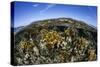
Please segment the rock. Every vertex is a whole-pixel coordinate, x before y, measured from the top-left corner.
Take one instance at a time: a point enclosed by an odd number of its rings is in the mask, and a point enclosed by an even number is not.
[[[23,63],[21,58],[17,57],[16,58],[16,59],[19,65],[22,65]]]
[[[36,55],[39,55],[39,51],[37,47],[35,46],[34,45],[33,50]]]

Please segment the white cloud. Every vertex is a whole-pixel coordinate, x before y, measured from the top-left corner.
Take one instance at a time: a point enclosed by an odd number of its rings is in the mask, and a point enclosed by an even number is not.
[[[47,8],[44,8],[44,9],[39,12],[42,13],[46,12],[46,11],[56,5],[54,4],[50,4],[45,7]]]
[[[40,5],[38,4],[35,4],[31,6],[35,7],[38,7]]]

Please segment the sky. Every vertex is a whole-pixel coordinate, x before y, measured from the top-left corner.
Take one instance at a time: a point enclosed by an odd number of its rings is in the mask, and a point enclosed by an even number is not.
[[[76,5],[60,4],[48,3],[44,3],[28,2],[14,2],[14,27],[24,26],[29,24],[35,21],[47,19],[56,18],[60,18],[64,17],[67,18],[71,18],[82,21],[86,22],[86,23],[94,26],[97,27],[97,7],[95,6],[88,6]]]

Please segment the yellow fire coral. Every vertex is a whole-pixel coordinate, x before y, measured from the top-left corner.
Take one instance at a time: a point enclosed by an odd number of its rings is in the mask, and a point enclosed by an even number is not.
[[[25,41],[22,41],[21,40],[20,45],[22,49],[28,49],[32,48],[32,46],[29,42]]]
[[[62,41],[62,38],[60,34],[56,31],[52,31],[54,30],[51,31],[47,32],[49,31],[45,31],[48,33],[43,33],[42,39],[48,43],[46,44],[50,44],[46,46],[51,47],[52,47],[59,42]]]

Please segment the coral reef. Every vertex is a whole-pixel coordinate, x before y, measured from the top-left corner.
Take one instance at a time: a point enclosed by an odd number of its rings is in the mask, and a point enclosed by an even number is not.
[[[14,47],[14,64],[17,65],[21,65],[38,64],[42,64],[59,63],[76,62],[89,61],[93,61],[97,60],[97,29],[93,27],[92,27],[85,23],[81,21],[79,21],[69,18],[57,18],[55,19],[51,19],[43,20],[35,22],[34,22],[20,30],[21,31],[16,32],[16,31],[14,32],[15,36]]]

